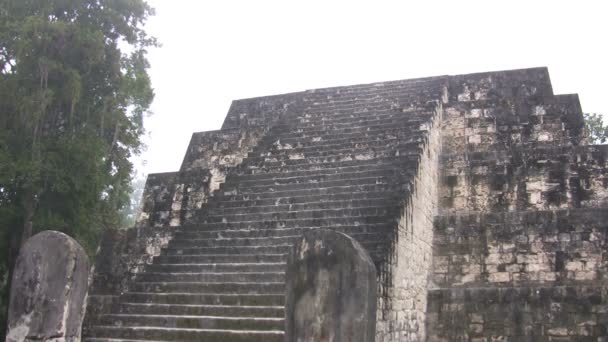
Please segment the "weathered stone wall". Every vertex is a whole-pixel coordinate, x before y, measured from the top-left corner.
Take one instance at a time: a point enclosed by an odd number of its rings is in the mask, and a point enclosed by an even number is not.
[[[458,102],[449,104],[445,109],[445,123],[444,133],[446,153],[454,153],[492,151],[506,151],[516,146],[533,148],[540,143],[544,146],[563,146],[578,145],[585,141],[583,128],[584,124],[578,96],[574,95],[561,95],[524,98],[500,98],[467,102]]]
[[[462,342],[513,341],[554,342],[558,341],[595,342],[604,341],[608,333],[606,329],[608,294],[608,287],[579,285],[575,286],[479,288],[443,289],[430,291],[429,296],[428,323],[428,342]]]
[[[171,239],[174,229],[167,227],[160,227],[147,226],[128,229],[108,229],[103,232],[98,253],[97,253],[94,271],[94,277],[100,281],[93,282],[92,293],[99,294],[114,294],[126,291],[130,281],[135,275],[143,270],[146,265],[150,264],[153,258],[160,255],[162,248],[166,246]]]
[[[290,94],[233,101],[221,130],[193,133],[179,172],[148,174],[142,202],[142,209],[137,221],[138,226],[178,226],[188,222],[226,180],[226,176],[232,168],[237,167],[256,147],[261,148],[271,143],[264,140],[269,130],[296,107],[303,97],[303,93]]]
[[[475,152],[464,154],[449,154],[442,158],[444,177],[441,187],[441,198],[442,210],[444,214],[470,210],[482,211],[545,210],[550,209],[588,207],[605,207],[608,193],[608,165],[606,161],[608,154],[608,146],[588,146],[519,148],[497,152]]]
[[[607,333],[605,284],[607,279],[606,246],[608,239],[607,211],[608,187],[606,158],[608,150],[605,146],[584,146],[587,142],[581,107],[577,95],[553,95],[546,68],[488,74],[466,75],[450,78],[450,103],[445,105],[444,119],[443,154],[440,161],[442,172],[439,194],[440,212],[434,223],[433,274],[429,287],[427,322],[428,341],[603,341]]]
[[[225,182],[226,176],[230,169],[240,164],[248,155],[261,141],[267,132],[268,127],[260,126],[256,126],[245,129],[228,129],[216,131],[194,133],[191,140],[180,170],[181,173],[195,174],[201,170],[205,173],[209,173],[210,177],[208,184],[208,193],[211,193],[219,188],[221,184]],[[192,203],[190,207],[200,208],[200,203]]]
[[[232,129],[217,131],[194,133],[179,172],[152,174],[148,176],[142,200],[142,210],[138,218],[138,225],[167,226],[178,226],[186,222],[202,207],[225,180],[227,172],[241,163],[264,136],[265,128],[253,127],[247,130]]]
[[[169,225],[172,215],[172,206],[178,174],[177,172],[166,172],[168,173],[148,174],[142,197],[141,208],[137,218],[137,225],[142,226],[160,226]]]
[[[118,303],[118,299],[121,294],[128,291],[130,283],[145,269],[146,265],[151,264],[153,259],[161,254],[161,250],[166,247],[173,236],[175,228],[166,226],[140,226],[129,229],[108,229],[103,232],[93,268],[92,282],[89,290],[87,315],[85,321],[84,327],[94,324],[99,315],[110,312]]]
[[[193,216],[212,195],[213,190],[213,175],[208,169],[193,170],[191,171],[154,174],[148,175],[142,199],[142,208],[138,216],[137,226],[155,226],[157,227],[168,226],[174,227],[186,222],[189,218]]]
[[[290,112],[296,110],[304,92],[295,93],[262,97],[258,97],[249,99],[242,99],[233,101],[222,126],[222,130],[231,129],[249,129],[253,127],[258,128],[262,127],[267,128],[271,127],[280,119]]]
[[[424,341],[426,337],[425,324],[427,301],[427,285],[430,274],[432,260],[433,218],[436,213],[437,205],[437,187],[439,176],[438,163],[441,150],[441,134],[442,110],[441,103],[436,103],[436,111],[429,121],[424,123],[420,129],[427,132],[426,140],[419,154],[419,162],[416,175],[411,180],[410,196],[406,198],[399,221],[392,254],[389,258],[388,267],[385,274],[379,276],[390,276],[390,283],[381,291],[379,306],[377,333],[376,341]]]
[[[464,103],[469,102],[489,100],[503,98],[527,97],[553,95],[548,69],[544,67],[533,68],[514,70],[457,75],[449,77],[449,103],[462,102]]]
[[[231,167],[239,164],[245,158],[252,147],[257,145],[258,141],[263,137],[263,132],[255,127],[247,130],[231,129],[215,131],[199,132],[193,134],[180,169],[182,171],[190,171],[198,169],[212,169],[220,167]]]
[[[601,209],[569,209],[552,211],[525,211],[484,214],[476,213],[438,217],[435,222],[434,255],[434,283],[439,287],[520,286],[531,284],[554,285],[563,285],[583,282],[590,283],[608,280],[608,261],[605,254],[608,247],[608,211]]]

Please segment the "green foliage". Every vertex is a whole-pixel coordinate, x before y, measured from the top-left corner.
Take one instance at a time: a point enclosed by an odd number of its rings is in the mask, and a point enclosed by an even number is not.
[[[595,144],[604,144],[608,139],[608,125],[604,125],[602,115],[595,113],[585,113],[584,116],[585,124],[588,134],[589,138],[589,142]]]
[[[22,240],[39,231],[51,229],[62,231],[76,238],[91,255],[96,247],[98,234],[103,227],[121,224],[121,211],[129,204],[130,180],[133,168],[129,158],[140,152],[144,118],[154,97],[147,71],[146,49],[157,44],[142,28],[153,11],[144,0],[0,0],[0,251],[0,287],[4,281]],[[5,323],[6,290],[6,286],[0,288],[0,324]],[[125,53],[120,46],[130,51]]]

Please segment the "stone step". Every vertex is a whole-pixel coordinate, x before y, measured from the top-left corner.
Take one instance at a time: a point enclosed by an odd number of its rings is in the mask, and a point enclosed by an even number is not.
[[[287,259],[287,253],[265,254],[217,254],[195,255],[175,255],[163,253],[161,255],[154,257],[153,263],[158,264],[182,264],[189,263],[187,264],[196,263],[252,263],[257,262],[262,263],[285,262]]]
[[[360,113],[350,114],[346,116],[335,116],[331,115],[321,116],[306,115],[298,117],[294,122],[289,122],[284,125],[280,125],[274,126],[279,130],[307,130],[312,129],[317,130],[321,128],[340,130],[354,127],[382,125],[387,123],[398,124],[403,124],[408,121],[419,120],[421,116],[428,115],[417,112],[415,115],[398,110],[388,108]]]
[[[406,93],[414,93],[418,94],[422,92],[440,91],[442,87],[446,85],[446,80],[442,77],[429,77],[412,80],[406,80],[390,81],[378,83],[364,84],[344,87],[346,86],[318,89],[310,90],[306,91],[305,98],[306,102],[319,101],[331,99],[336,99],[349,98],[355,96],[374,96],[378,94],[383,95],[387,92]]]
[[[338,92],[324,93],[323,95],[319,94],[307,94],[303,99],[303,112],[316,108],[323,108],[328,105],[361,103],[377,101],[384,99],[389,99],[397,97],[413,96],[417,94],[421,91],[426,91],[430,95],[431,93],[421,87],[416,88],[408,87],[378,87],[376,88],[370,88],[366,90],[358,91],[353,91],[347,90],[347,93]]]
[[[88,342],[140,342],[144,341],[151,342],[168,342],[170,341],[152,340],[147,339],[145,340],[126,339],[106,338],[102,338],[86,337],[81,341]]]
[[[364,124],[375,121],[388,120],[400,117],[407,119],[411,118],[412,114],[399,109],[383,108],[370,111],[357,111],[347,114],[337,115],[333,115],[325,113],[304,113],[299,115],[292,120],[276,126],[274,126],[280,129],[289,127],[290,126],[305,126],[308,124],[333,124],[342,125],[355,124],[359,123]]]
[[[253,236],[243,237],[221,238],[199,238],[201,237],[180,238],[174,237],[169,244],[168,248],[210,247],[221,247],[225,246],[229,247],[236,246],[274,246],[279,245],[292,244],[302,236],[301,233],[300,235],[268,236]],[[357,240],[362,242],[369,241],[376,241],[380,240],[386,235],[386,231],[375,231],[377,232],[365,233],[351,233],[350,236]]]
[[[293,247],[293,244],[283,244],[285,245],[267,246],[241,246],[207,247],[171,247],[162,250],[161,255],[178,255],[182,256],[193,255],[218,255],[225,254],[229,255],[238,254],[274,254],[289,253]],[[370,240],[366,241],[360,241],[361,245],[367,249],[370,254],[376,250],[388,244],[388,240]]]
[[[256,306],[234,305],[200,305],[186,304],[182,305],[170,304],[125,303],[121,303],[119,311],[122,313],[131,314],[172,315],[183,315],[206,316],[241,317],[271,317],[284,318],[284,307],[280,305],[274,306]]]
[[[425,108],[426,104],[422,101],[425,96],[431,96],[430,92],[422,96],[406,91],[390,91],[386,92],[382,91],[364,96],[357,94],[352,94],[347,97],[320,98],[316,100],[305,98],[300,109],[297,114],[327,114],[325,115],[337,114],[368,110],[371,111],[385,108],[402,109]]]
[[[169,244],[168,249],[199,248],[204,248],[209,247],[213,248],[222,247],[262,247],[266,246],[269,247],[281,245],[291,245],[301,236],[295,235],[293,236],[288,236],[276,237],[272,236],[262,237],[227,238],[211,239],[173,239]]]
[[[284,282],[196,282],[147,282],[137,281],[132,284],[132,288],[134,292],[178,293],[206,293],[229,294],[233,293],[248,294],[276,294],[283,293],[285,284]]]
[[[201,211],[202,216],[199,217],[202,223],[233,223],[258,221],[281,220],[312,219],[317,219],[343,217],[381,216],[395,216],[399,214],[399,207],[395,206],[380,205],[376,207],[375,206],[344,208],[317,210],[281,211],[272,212],[252,213],[217,215],[206,215],[205,211]]]
[[[366,108],[360,108],[345,112],[340,109],[334,110],[329,107],[322,109],[312,109],[301,114],[296,117],[291,121],[279,124],[277,127],[284,129],[291,125],[303,128],[310,128],[322,126],[326,126],[345,127],[359,125],[371,125],[380,124],[386,121],[397,120],[404,122],[423,119],[435,113],[425,108],[405,108],[397,106],[374,105]]]
[[[261,150],[253,150],[248,156],[258,156],[271,155],[277,152],[303,153],[319,151],[339,150],[361,148],[376,148],[396,146],[403,144],[419,142],[424,142],[427,137],[426,131],[418,131],[418,134],[398,135],[380,135],[373,137],[365,137],[357,139],[334,139],[326,141],[321,140],[305,141],[299,141],[298,143],[292,144],[278,140],[269,148]]]
[[[385,86],[367,87],[354,90],[343,87],[335,88],[330,88],[321,90],[307,91],[303,99],[303,103],[308,109],[318,107],[330,102],[336,103],[340,103],[348,101],[368,101],[381,99],[398,95],[402,95],[417,91],[421,88],[391,85],[387,85]]]
[[[354,113],[371,112],[390,110],[400,111],[405,113],[418,112],[424,112],[431,109],[430,104],[424,104],[417,102],[415,97],[409,96],[405,96],[398,100],[396,96],[392,102],[383,102],[369,103],[361,105],[345,104],[346,103],[336,104],[323,104],[316,106],[311,106],[301,111],[299,115],[295,114],[300,117],[316,117],[347,116]]]
[[[404,127],[415,127],[417,123],[429,120],[435,113],[435,109],[429,110],[425,108],[410,108],[406,109],[384,106],[366,109],[360,109],[348,112],[327,110],[320,111],[314,110],[295,116],[289,121],[285,121],[276,125],[273,132],[284,132],[300,130],[318,130],[324,127],[332,127],[338,129],[367,126],[376,126],[381,125],[387,122],[397,122]]]
[[[313,102],[312,106],[347,103],[348,104],[364,104],[367,102],[373,102],[386,101],[386,99],[392,99],[396,96],[404,96],[416,93],[422,89],[418,88],[415,88],[399,86],[381,86],[383,87],[367,88],[367,89],[349,93],[343,93],[339,92],[327,94],[324,96],[313,96],[309,97],[308,94],[305,98],[309,102]]]
[[[345,138],[354,135],[359,136],[366,133],[373,135],[375,134],[401,131],[402,132],[410,132],[412,133],[422,131],[424,126],[430,119],[419,118],[400,122],[393,122],[379,123],[371,125],[366,125],[338,128],[330,127],[304,128],[288,130],[283,130],[273,135],[275,139],[294,138],[298,138],[303,140],[317,138],[317,139],[338,138]]]
[[[389,97],[396,94],[431,94],[435,95],[435,92],[439,92],[445,83],[440,83],[436,81],[433,83],[431,82],[409,83],[409,81],[397,84],[396,82],[386,82],[375,86],[367,85],[356,86],[358,88],[348,87],[338,87],[334,88],[318,89],[306,92],[304,99],[305,104],[310,104],[312,107],[318,103],[322,104],[326,101],[343,101],[355,99],[371,99],[379,97]]]
[[[281,330],[271,331],[259,331],[204,329],[187,329],[152,327],[126,327],[104,326],[93,326],[90,336],[99,336],[116,339],[132,339],[149,341],[154,340],[161,340],[181,342],[198,342],[200,341],[211,342],[283,342],[285,333]]]
[[[354,154],[345,154],[311,157],[297,156],[290,158],[257,157],[253,158],[247,158],[246,163],[243,167],[253,169],[262,167],[269,168],[281,168],[293,171],[297,169],[302,170],[333,168],[337,166],[343,166],[356,164],[358,162],[375,160],[374,161],[393,159],[397,157],[402,157],[409,162],[401,164],[407,166],[414,163],[417,165],[418,159],[423,150],[424,145],[419,145],[406,150],[402,149],[391,151],[368,151],[364,153]]]
[[[363,101],[359,101],[355,99],[343,101],[328,102],[327,100],[318,102],[318,104],[309,107],[302,111],[305,114],[334,114],[351,113],[355,111],[371,111],[385,109],[385,108],[407,110],[411,110],[416,107],[422,107],[417,103],[420,99],[419,95],[408,93],[395,93],[377,101],[371,101],[367,100]]]
[[[381,171],[409,169],[412,170],[417,166],[419,159],[410,151],[406,152],[399,152],[397,156],[389,157],[392,152],[382,151],[369,151],[364,154],[350,154],[313,157],[306,159],[291,159],[282,157],[278,158],[270,157],[258,157],[246,159],[247,163],[240,167],[238,171],[231,175],[227,180],[230,184],[233,177],[249,176],[258,174],[258,177],[265,178],[261,174],[272,173],[277,174],[282,173],[283,177],[304,176],[315,176],[314,172],[318,172],[316,175],[330,174],[335,173],[335,168],[355,167],[360,170],[349,171],[353,173],[359,172],[374,171],[383,172]]]
[[[394,187],[398,187],[400,183],[408,179],[407,176],[371,176],[365,177],[324,181],[301,183],[279,184],[266,184],[256,185],[255,183],[241,184],[221,184],[219,191],[229,195],[234,192],[239,193],[243,193],[255,195],[261,193],[273,193],[306,190],[325,189],[341,187],[353,187],[365,185],[379,185],[383,184],[390,185]]]
[[[323,119],[327,120],[338,119],[347,119],[350,117],[357,117],[363,114],[362,119],[367,112],[371,118],[376,113],[385,113],[389,111],[399,112],[403,115],[407,115],[413,112],[423,112],[428,111],[433,107],[428,104],[411,103],[411,96],[405,95],[399,100],[397,95],[387,101],[379,102],[369,102],[358,106],[346,103],[325,103],[304,107],[299,111],[291,114],[291,120],[279,122],[279,125],[291,122],[300,122],[300,120],[310,120],[319,121]]]
[[[307,106],[311,108],[319,107],[323,107],[329,104],[353,104],[357,107],[363,107],[366,101],[380,101],[383,99],[395,99],[400,97],[402,100],[407,102],[425,100],[429,97],[435,98],[439,95],[443,85],[436,84],[432,84],[425,87],[420,86],[416,87],[392,87],[394,86],[372,88],[362,91],[357,91],[347,90],[347,93],[327,93],[324,98],[319,94],[315,94],[311,97],[307,94],[303,98],[303,106]]]
[[[336,168],[355,167],[366,167],[374,165],[379,166],[388,166],[392,165],[396,167],[400,167],[404,165],[417,164],[420,156],[411,155],[403,155],[391,157],[386,157],[380,156],[376,158],[361,160],[354,159],[333,161],[320,164],[319,163],[309,164],[296,160],[291,161],[289,164],[284,161],[280,162],[272,162],[266,161],[262,158],[249,158],[240,166],[234,170],[236,174],[240,175],[247,174],[264,173],[299,172],[323,170],[332,170]]]
[[[414,132],[419,130],[432,118],[431,114],[424,114],[412,116],[404,115],[403,119],[399,120],[395,118],[373,122],[360,122],[358,125],[356,121],[351,125],[345,125],[339,124],[336,126],[325,125],[319,126],[320,125],[313,126],[314,121],[321,123],[323,119],[310,120],[304,123],[298,123],[292,122],[283,126],[279,125],[274,127],[272,132],[268,137],[275,143],[278,139],[282,142],[293,141],[297,138],[314,137],[321,137],[331,139],[345,138],[351,136],[355,138],[360,138],[368,136],[381,135],[390,132]]]
[[[296,148],[301,148],[309,146],[313,147],[327,145],[351,144],[386,141],[400,139],[405,141],[412,140],[417,140],[427,136],[427,131],[418,129],[398,130],[370,130],[358,135],[349,134],[344,136],[329,136],[324,138],[308,139],[301,139],[297,137],[283,137],[279,139],[274,139],[272,145],[260,147],[253,149],[254,152],[263,152],[269,149],[281,148],[290,146]]]
[[[393,224],[397,222],[396,217],[392,217],[372,215],[352,217],[330,217],[320,218],[298,219],[270,220],[237,222],[227,222],[207,223],[192,225],[187,225],[182,227],[182,231],[205,231],[228,230],[272,229],[295,228],[299,228],[329,226],[340,226],[351,225],[356,226],[370,224]]]
[[[244,306],[283,306],[285,302],[285,294],[282,292],[273,294],[269,294],[217,293],[161,293],[139,292],[130,291],[121,296],[121,302],[128,303],[158,305],[221,305]]]
[[[236,260],[241,261],[245,259],[234,259],[241,255],[237,254],[220,254],[227,251],[227,247],[214,250],[200,250],[180,252],[184,254],[168,254],[155,257],[156,263],[170,264],[205,263],[210,263],[214,260],[221,260],[221,256],[225,256],[231,260]],[[377,241],[368,246],[364,246],[374,261],[381,262],[386,259],[386,252],[389,247],[389,241]],[[287,262],[287,251],[277,258],[278,261]],[[284,250],[290,250],[293,246],[284,246]],[[248,258],[251,254],[245,254]],[[219,254],[209,254],[211,253],[221,253]]]
[[[333,114],[348,113],[352,112],[356,110],[360,111],[367,110],[371,111],[385,109],[385,108],[396,109],[402,108],[408,103],[409,103],[416,98],[409,94],[401,94],[388,95],[387,97],[377,98],[375,100],[369,99],[360,100],[355,98],[342,101],[338,101],[324,100],[310,106],[302,111],[305,114],[325,114],[329,115]]]
[[[372,192],[376,193],[386,191],[401,191],[402,193],[408,189],[407,185],[396,186],[395,184],[349,184],[351,185],[329,187],[278,191],[261,192],[255,193],[240,191],[242,189],[220,190],[214,194],[214,201],[225,201],[240,200],[238,201],[253,200],[257,201],[270,199],[277,202],[282,201],[290,201],[290,199],[296,197],[300,198],[317,196],[321,198],[325,197],[330,198],[341,195],[354,196],[361,198],[368,193]]]
[[[215,197],[217,199],[206,204],[206,208],[220,208],[224,209],[235,208],[259,207],[277,205],[300,205],[309,203],[313,204],[320,203],[340,202],[364,198],[371,201],[391,201],[398,202],[403,195],[397,191],[381,191],[377,192],[355,193],[343,193],[320,195],[294,196],[258,199],[242,199],[242,198],[227,196],[221,198]]]
[[[137,327],[152,327],[175,328],[202,329],[239,330],[257,330],[261,331],[274,330],[282,330],[284,326],[284,318],[270,317],[233,317],[211,316],[162,315],[140,314],[109,314],[100,316],[100,325],[107,325]]]
[[[280,134],[287,132],[295,132],[309,129],[312,130],[318,130],[324,126],[335,124],[338,128],[361,127],[359,126],[379,124],[384,120],[393,120],[398,117],[403,116],[402,124],[414,118],[398,109],[387,108],[380,108],[370,111],[361,111],[354,113],[302,113],[298,115],[293,115],[287,120],[283,120],[274,125],[271,132],[266,138],[273,138]]]
[[[314,229],[327,229],[345,233],[349,235],[367,233],[389,234],[395,227],[395,223],[377,223],[375,224],[366,224],[334,226],[316,226],[296,228],[254,229],[232,230],[195,230],[197,226],[192,226],[190,230],[186,231],[178,230],[174,235],[174,240],[183,239],[208,239],[221,238],[225,239],[236,238],[269,237],[302,236],[307,231]]]
[[[281,122],[278,126],[286,125],[292,122],[298,124],[314,121],[325,121],[348,122],[351,120],[363,120],[372,119],[376,117],[389,114],[398,115],[402,115],[404,114],[403,110],[387,104],[378,103],[373,106],[375,107],[363,108],[358,108],[348,113],[333,112],[331,106],[318,107],[320,106],[311,106],[293,115],[290,121]]]
[[[403,158],[395,160],[384,159],[364,161],[359,161],[342,166],[338,165],[334,167],[318,167],[311,169],[307,169],[301,170],[297,168],[289,169],[282,168],[276,171],[271,168],[263,168],[259,167],[251,168],[238,168],[235,173],[229,174],[226,181],[229,182],[234,179],[242,181],[250,181],[262,179],[274,178],[308,177],[312,176],[331,175],[346,173],[371,172],[380,172],[392,171],[400,169],[403,164],[410,164],[410,159]]]
[[[153,264],[147,265],[145,275],[149,272],[157,273],[160,272],[176,273],[181,272],[224,272],[228,273],[239,272],[285,272],[286,263],[279,262],[277,263],[196,263],[174,264],[167,263],[165,264]]]
[[[389,81],[383,82],[362,84],[358,85],[334,87],[310,90],[306,91],[306,98],[311,100],[318,99],[326,99],[327,96],[332,96],[332,98],[340,98],[354,96],[363,96],[367,95],[372,96],[386,91],[405,92],[417,92],[421,90],[428,89],[439,88],[438,91],[445,85],[446,81],[444,77],[427,77],[415,79]]]
[[[412,95],[407,92],[401,92],[389,91],[387,92],[383,92],[360,96],[354,94],[347,97],[336,97],[314,100],[305,99],[305,100],[300,110],[293,116],[300,115],[307,115],[316,111],[326,113],[326,110],[336,107],[355,107],[354,111],[364,111],[365,109],[372,110],[368,105],[373,105],[381,107],[394,107],[396,100],[400,98],[407,102],[411,101]],[[353,105],[359,103],[359,106]]]
[[[339,169],[322,170],[314,170],[310,171],[285,173],[281,174],[277,173],[266,173],[250,175],[236,176],[227,177],[225,184],[244,186],[249,184],[266,185],[298,183],[317,182],[348,179],[352,179],[382,176],[402,176],[407,173],[404,170],[396,168],[380,167],[382,168],[361,168],[361,170],[342,170],[342,172],[338,172]]]
[[[302,236],[300,235],[293,235],[291,236],[280,236],[244,237],[222,238],[185,238],[174,238],[169,244],[168,248],[188,248],[211,247],[216,247],[251,246],[274,246],[279,245],[292,244]],[[372,233],[361,233],[351,234],[352,237],[359,241],[377,241],[382,239],[386,234],[386,232],[374,232]]]
[[[394,205],[397,201],[394,199],[386,199],[377,198],[373,199],[369,199],[355,200],[357,199],[338,201],[326,201],[312,202],[297,204],[281,204],[261,206],[233,207],[227,208],[207,207],[202,210],[208,215],[228,215],[235,214],[258,213],[283,212],[295,211],[312,210],[337,209],[346,208],[358,208],[376,206],[389,206]]]
[[[399,182],[415,175],[413,168],[404,168],[404,169],[393,173],[358,175],[338,175],[331,177],[326,176],[310,177],[301,177],[285,179],[274,181],[270,179],[257,182],[240,182],[232,180],[220,186],[220,191],[231,191],[233,188],[241,191],[246,191],[250,193],[255,190],[262,192],[269,192],[307,189],[312,188],[326,188],[356,184],[386,184],[390,182]],[[314,203],[312,200],[307,203]]]
[[[256,162],[262,161],[267,162],[284,162],[301,161],[295,164],[300,164],[304,162],[309,163],[322,163],[349,160],[367,160],[382,157],[390,157],[413,154],[424,146],[423,142],[413,142],[411,143],[406,143],[391,147],[365,148],[345,148],[340,150],[314,151],[310,151],[305,153],[293,152],[289,150],[274,151],[269,154],[261,156],[257,155],[249,155],[247,162],[250,160]]]
[[[331,171],[334,167],[333,163],[353,161],[368,161],[376,159],[383,159],[391,157],[407,156],[411,155],[416,151],[424,147],[423,143],[412,143],[414,144],[403,145],[392,148],[388,148],[354,149],[350,148],[343,150],[323,151],[311,153],[305,153],[291,152],[287,150],[277,152],[272,154],[259,156],[250,156],[246,159],[246,163],[253,166],[252,168],[264,166],[276,166],[272,163],[279,163],[284,166],[293,166],[288,172],[293,172],[310,171],[306,169],[301,170],[302,165],[321,164],[312,170],[320,170],[327,169]],[[377,166],[372,169],[379,169]],[[393,163],[399,165],[394,160]],[[366,170],[362,168],[360,172]]]
[[[277,272],[199,272],[155,272],[147,271],[137,275],[138,281],[147,282],[285,282],[285,271]]]
[[[225,246],[203,247],[176,247],[166,248],[161,251],[161,255],[205,255],[209,254],[213,255],[228,254],[280,254],[287,253],[292,249],[292,244],[281,244],[283,245],[265,246]]]

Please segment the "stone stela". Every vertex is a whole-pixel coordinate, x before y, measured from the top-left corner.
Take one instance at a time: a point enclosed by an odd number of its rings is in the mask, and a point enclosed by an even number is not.
[[[321,89],[233,101],[221,130],[194,133],[179,171],[149,175],[143,199],[144,206],[135,228],[126,232],[106,231],[99,251],[84,329],[86,341],[285,341],[286,270],[288,255],[305,233],[320,228],[342,233],[357,241],[371,257],[376,269],[375,341],[606,341],[608,320],[607,253],[608,147],[588,145],[578,95],[554,95],[547,68],[528,69],[424,78]]]
[[[314,229],[306,232],[289,254],[286,275],[286,301],[285,305],[286,323],[286,341],[311,342],[327,341],[344,342],[375,342],[376,307],[377,301],[376,294],[376,271],[373,261],[365,249],[354,239],[345,234],[325,229]]]
[[[23,244],[16,262],[11,284],[11,288],[6,342],[80,342],[82,325],[84,316],[89,275],[89,260],[83,248],[71,237],[56,231],[44,231],[33,236]]]

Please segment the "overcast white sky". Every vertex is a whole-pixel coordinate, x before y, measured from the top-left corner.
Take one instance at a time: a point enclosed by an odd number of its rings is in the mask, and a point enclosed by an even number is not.
[[[315,88],[449,74],[455,74],[543,66],[548,66],[555,93],[579,93],[584,112],[608,113],[605,89],[608,78],[608,0],[554,1],[428,1],[287,1],[255,1],[147,0],[158,12],[149,22],[148,31],[163,43],[161,48],[150,51],[151,75],[156,97],[152,107],[153,115],[145,121],[148,132],[147,151],[140,157],[147,163],[137,166],[142,173],[178,171],[192,132],[219,129],[233,99],[277,94]]]

